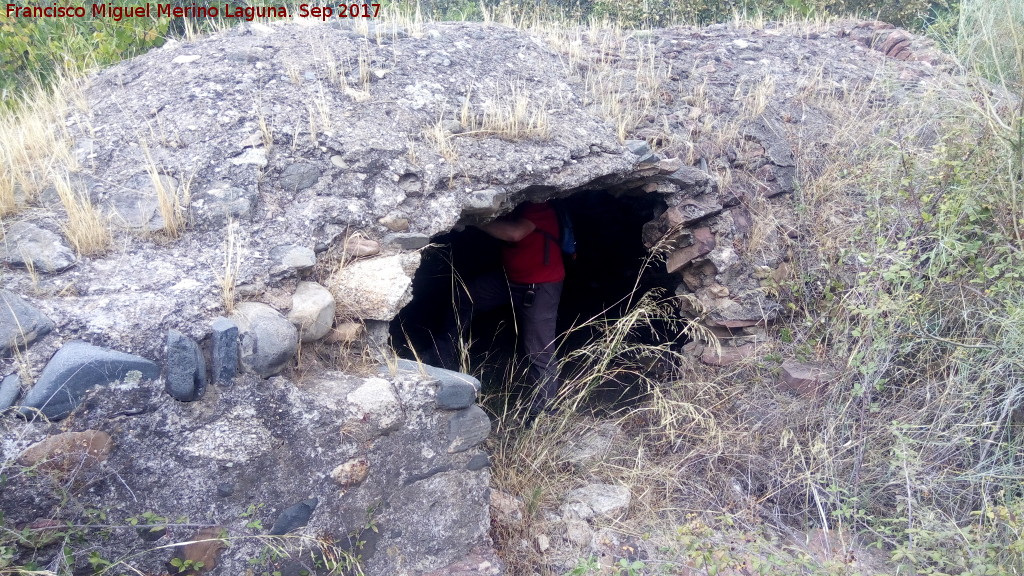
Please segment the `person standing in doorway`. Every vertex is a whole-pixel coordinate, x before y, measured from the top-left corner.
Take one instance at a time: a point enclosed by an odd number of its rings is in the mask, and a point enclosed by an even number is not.
[[[528,383],[533,391],[528,413],[531,420],[544,410],[558,391],[560,385],[555,358],[557,314],[565,273],[560,244],[560,228],[558,214],[551,204],[527,202],[519,206],[512,214],[478,226],[482,231],[504,243],[501,250],[502,271],[471,279],[465,287],[457,288],[456,307],[445,328],[445,332],[437,342],[438,353],[444,368],[459,369],[458,345],[475,312],[481,313],[512,302],[519,337],[529,363]]]

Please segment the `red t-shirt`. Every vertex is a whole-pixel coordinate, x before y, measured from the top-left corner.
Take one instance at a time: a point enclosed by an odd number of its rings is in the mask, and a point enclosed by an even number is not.
[[[502,251],[502,263],[509,281],[518,284],[528,284],[563,281],[565,273],[559,241],[560,227],[557,213],[549,203],[527,203],[521,206],[517,213],[518,217],[528,219],[537,228],[519,242],[507,244]],[[545,244],[547,251],[547,263],[545,266]],[[551,238],[545,236],[542,232],[547,232]]]

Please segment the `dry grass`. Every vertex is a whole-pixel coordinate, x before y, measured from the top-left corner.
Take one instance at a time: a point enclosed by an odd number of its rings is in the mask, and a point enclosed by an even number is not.
[[[73,190],[70,182],[66,176],[55,177],[53,183],[67,215],[67,221],[62,226],[63,232],[79,255],[95,255],[105,252],[110,246],[112,242],[111,232],[105,219],[91,202],[87,195]]]
[[[467,93],[460,112],[460,122],[465,130],[459,134],[472,135],[491,135],[510,140],[537,139],[547,139],[550,134],[550,119],[544,102],[539,102],[530,97],[524,83],[512,80],[508,84],[495,90],[494,96],[484,99],[480,107],[481,113],[477,114],[477,108],[472,103],[472,93]]]
[[[423,135],[426,141],[431,144],[434,148],[442,157],[451,162],[455,161],[458,157],[458,153],[453,140],[452,135],[447,129],[443,114],[442,114],[435,123],[430,125],[423,131]]]
[[[184,232],[186,225],[186,213],[190,198],[189,186],[187,182],[179,188],[169,189],[168,182],[170,178],[161,173],[153,159],[148,146],[144,142],[142,148],[146,163],[146,169],[155,192],[160,213],[163,224],[162,230],[169,238],[178,238]]]
[[[80,91],[75,82],[66,77],[58,80],[52,90],[37,85],[32,92],[17,102],[9,109],[0,110],[0,216],[16,211],[33,202],[39,192],[51,184],[51,174],[64,172],[75,168],[76,164],[70,150],[70,137],[66,130],[65,117],[73,101],[78,100]]]

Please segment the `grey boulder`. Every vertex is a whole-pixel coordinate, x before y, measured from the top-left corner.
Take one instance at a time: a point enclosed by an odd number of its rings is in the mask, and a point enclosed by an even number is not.
[[[160,376],[160,367],[151,361],[141,357],[96,346],[80,341],[71,341],[58,350],[44,368],[36,382],[26,395],[21,405],[20,413],[28,418],[37,412],[52,420],[58,420],[67,416],[81,401],[89,390],[95,386],[106,385],[123,380],[132,372],[138,372],[143,379],[154,380]]]
[[[253,302],[244,302],[237,305],[230,319],[238,325],[240,341],[240,359],[243,367],[260,376],[266,378],[282,371],[295,355],[298,344],[298,332],[292,323],[275,309],[265,304]]]

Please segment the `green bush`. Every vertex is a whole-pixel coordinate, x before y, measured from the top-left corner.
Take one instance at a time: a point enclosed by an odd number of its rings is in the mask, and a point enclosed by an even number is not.
[[[79,73],[94,66],[105,66],[146,51],[163,43],[170,18],[124,18],[118,21],[110,17],[92,17],[92,3],[75,0],[65,5],[85,8],[86,17],[82,18],[58,18],[8,17],[6,11],[0,13],[0,94],[5,102],[9,102],[16,94],[37,80],[47,83],[57,74],[66,71]],[[146,4],[141,0],[129,0],[117,5],[124,6],[141,6]]]

